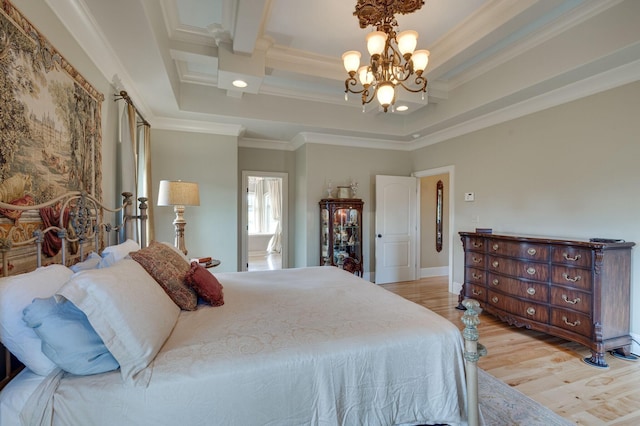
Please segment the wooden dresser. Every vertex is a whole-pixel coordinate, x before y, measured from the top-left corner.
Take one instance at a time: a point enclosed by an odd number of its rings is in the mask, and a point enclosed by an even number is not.
[[[630,355],[631,338],[629,334],[630,320],[630,270],[632,242],[598,242],[465,232],[460,232],[465,255],[464,283],[459,299],[470,298],[478,300],[485,311],[512,325],[540,331],[582,344],[590,348],[593,355],[584,361],[597,367],[607,367],[604,357],[605,352],[614,350],[626,356]]]

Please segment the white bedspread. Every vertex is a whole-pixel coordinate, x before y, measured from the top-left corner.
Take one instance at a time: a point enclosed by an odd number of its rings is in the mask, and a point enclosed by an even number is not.
[[[224,286],[225,306],[213,308],[202,306],[195,312],[183,311],[173,332],[151,365],[152,375],[148,388],[123,386],[118,372],[82,377],[66,375],[61,379],[52,400],[53,412],[52,424],[113,425],[364,425],[385,425],[416,423],[466,424],[466,400],[462,339],[457,327],[431,311],[334,267],[313,267],[275,271],[214,274]]]

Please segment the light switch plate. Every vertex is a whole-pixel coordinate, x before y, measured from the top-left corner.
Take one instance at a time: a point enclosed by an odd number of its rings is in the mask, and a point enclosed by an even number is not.
[[[474,201],[475,197],[473,192],[469,192],[464,194],[464,200],[467,201]]]

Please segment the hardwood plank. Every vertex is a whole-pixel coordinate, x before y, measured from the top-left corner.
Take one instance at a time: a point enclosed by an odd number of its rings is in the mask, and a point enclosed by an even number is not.
[[[502,322],[490,315],[483,313],[480,317],[480,342],[488,348],[488,355],[480,359],[478,365],[484,370],[571,421],[579,425],[640,425],[640,395],[637,391],[637,385],[640,381],[640,362],[624,361],[607,354],[606,359],[609,369],[597,369],[586,364],[581,360],[591,354],[589,349],[581,345],[538,332],[514,327]],[[427,278],[409,282],[385,284],[381,287],[428,308],[454,323],[461,331],[464,327],[460,320],[462,312],[456,309],[458,296],[447,291],[447,276]]]

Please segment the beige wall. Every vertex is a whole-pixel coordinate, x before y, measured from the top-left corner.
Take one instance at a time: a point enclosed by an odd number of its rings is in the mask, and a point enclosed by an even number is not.
[[[420,178],[420,267],[422,270],[422,276],[427,276],[448,275],[448,269],[449,237],[449,226],[448,222],[449,210],[448,201],[449,195],[449,173]],[[436,231],[435,225],[436,217],[436,185],[440,179],[443,183],[443,223],[442,250],[438,252],[435,245]]]
[[[200,206],[185,207],[185,218],[187,222],[185,229],[185,242],[189,257],[199,257],[210,256],[222,261],[215,271],[236,271],[238,266],[238,203],[237,160],[238,150],[236,137],[152,129],[151,135],[152,157],[152,191],[156,200],[159,181],[163,179],[193,181],[199,183],[200,197]],[[173,242],[175,234],[172,222],[175,217],[172,207],[162,207],[154,206],[156,240],[161,241]]]
[[[494,232],[506,232],[572,238],[588,238],[592,237],[619,238],[640,243],[640,168],[638,164],[640,157],[640,118],[640,83],[634,83],[517,119],[418,150],[412,154],[413,170],[424,170],[451,165],[455,166],[455,208],[453,232],[472,230],[477,226],[493,228]],[[632,269],[632,331],[640,334],[640,246],[633,249]],[[456,244],[453,264],[454,282],[461,283],[463,279],[463,254],[461,245]],[[463,202],[465,192],[475,192],[475,202]],[[480,218],[478,224],[472,222],[474,217]]]
[[[351,179],[358,181],[357,197],[364,200],[363,217],[363,251],[365,278],[369,278],[369,272],[373,272],[375,268],[374,210],[375,206],[375,175],[410,176],[410,153],[402,151],[358,148],[330,145],[307,144],[304,159],[306,165],[305,206],[300,206],[306,213],[306,220],[298,222],[301,227],[295,231],[306,235],[306,265],[320,265],[319,230],[319,200],[326,197],[326,187],[328,180],[332,180],[334,188],[339,185],[347,185]]]

